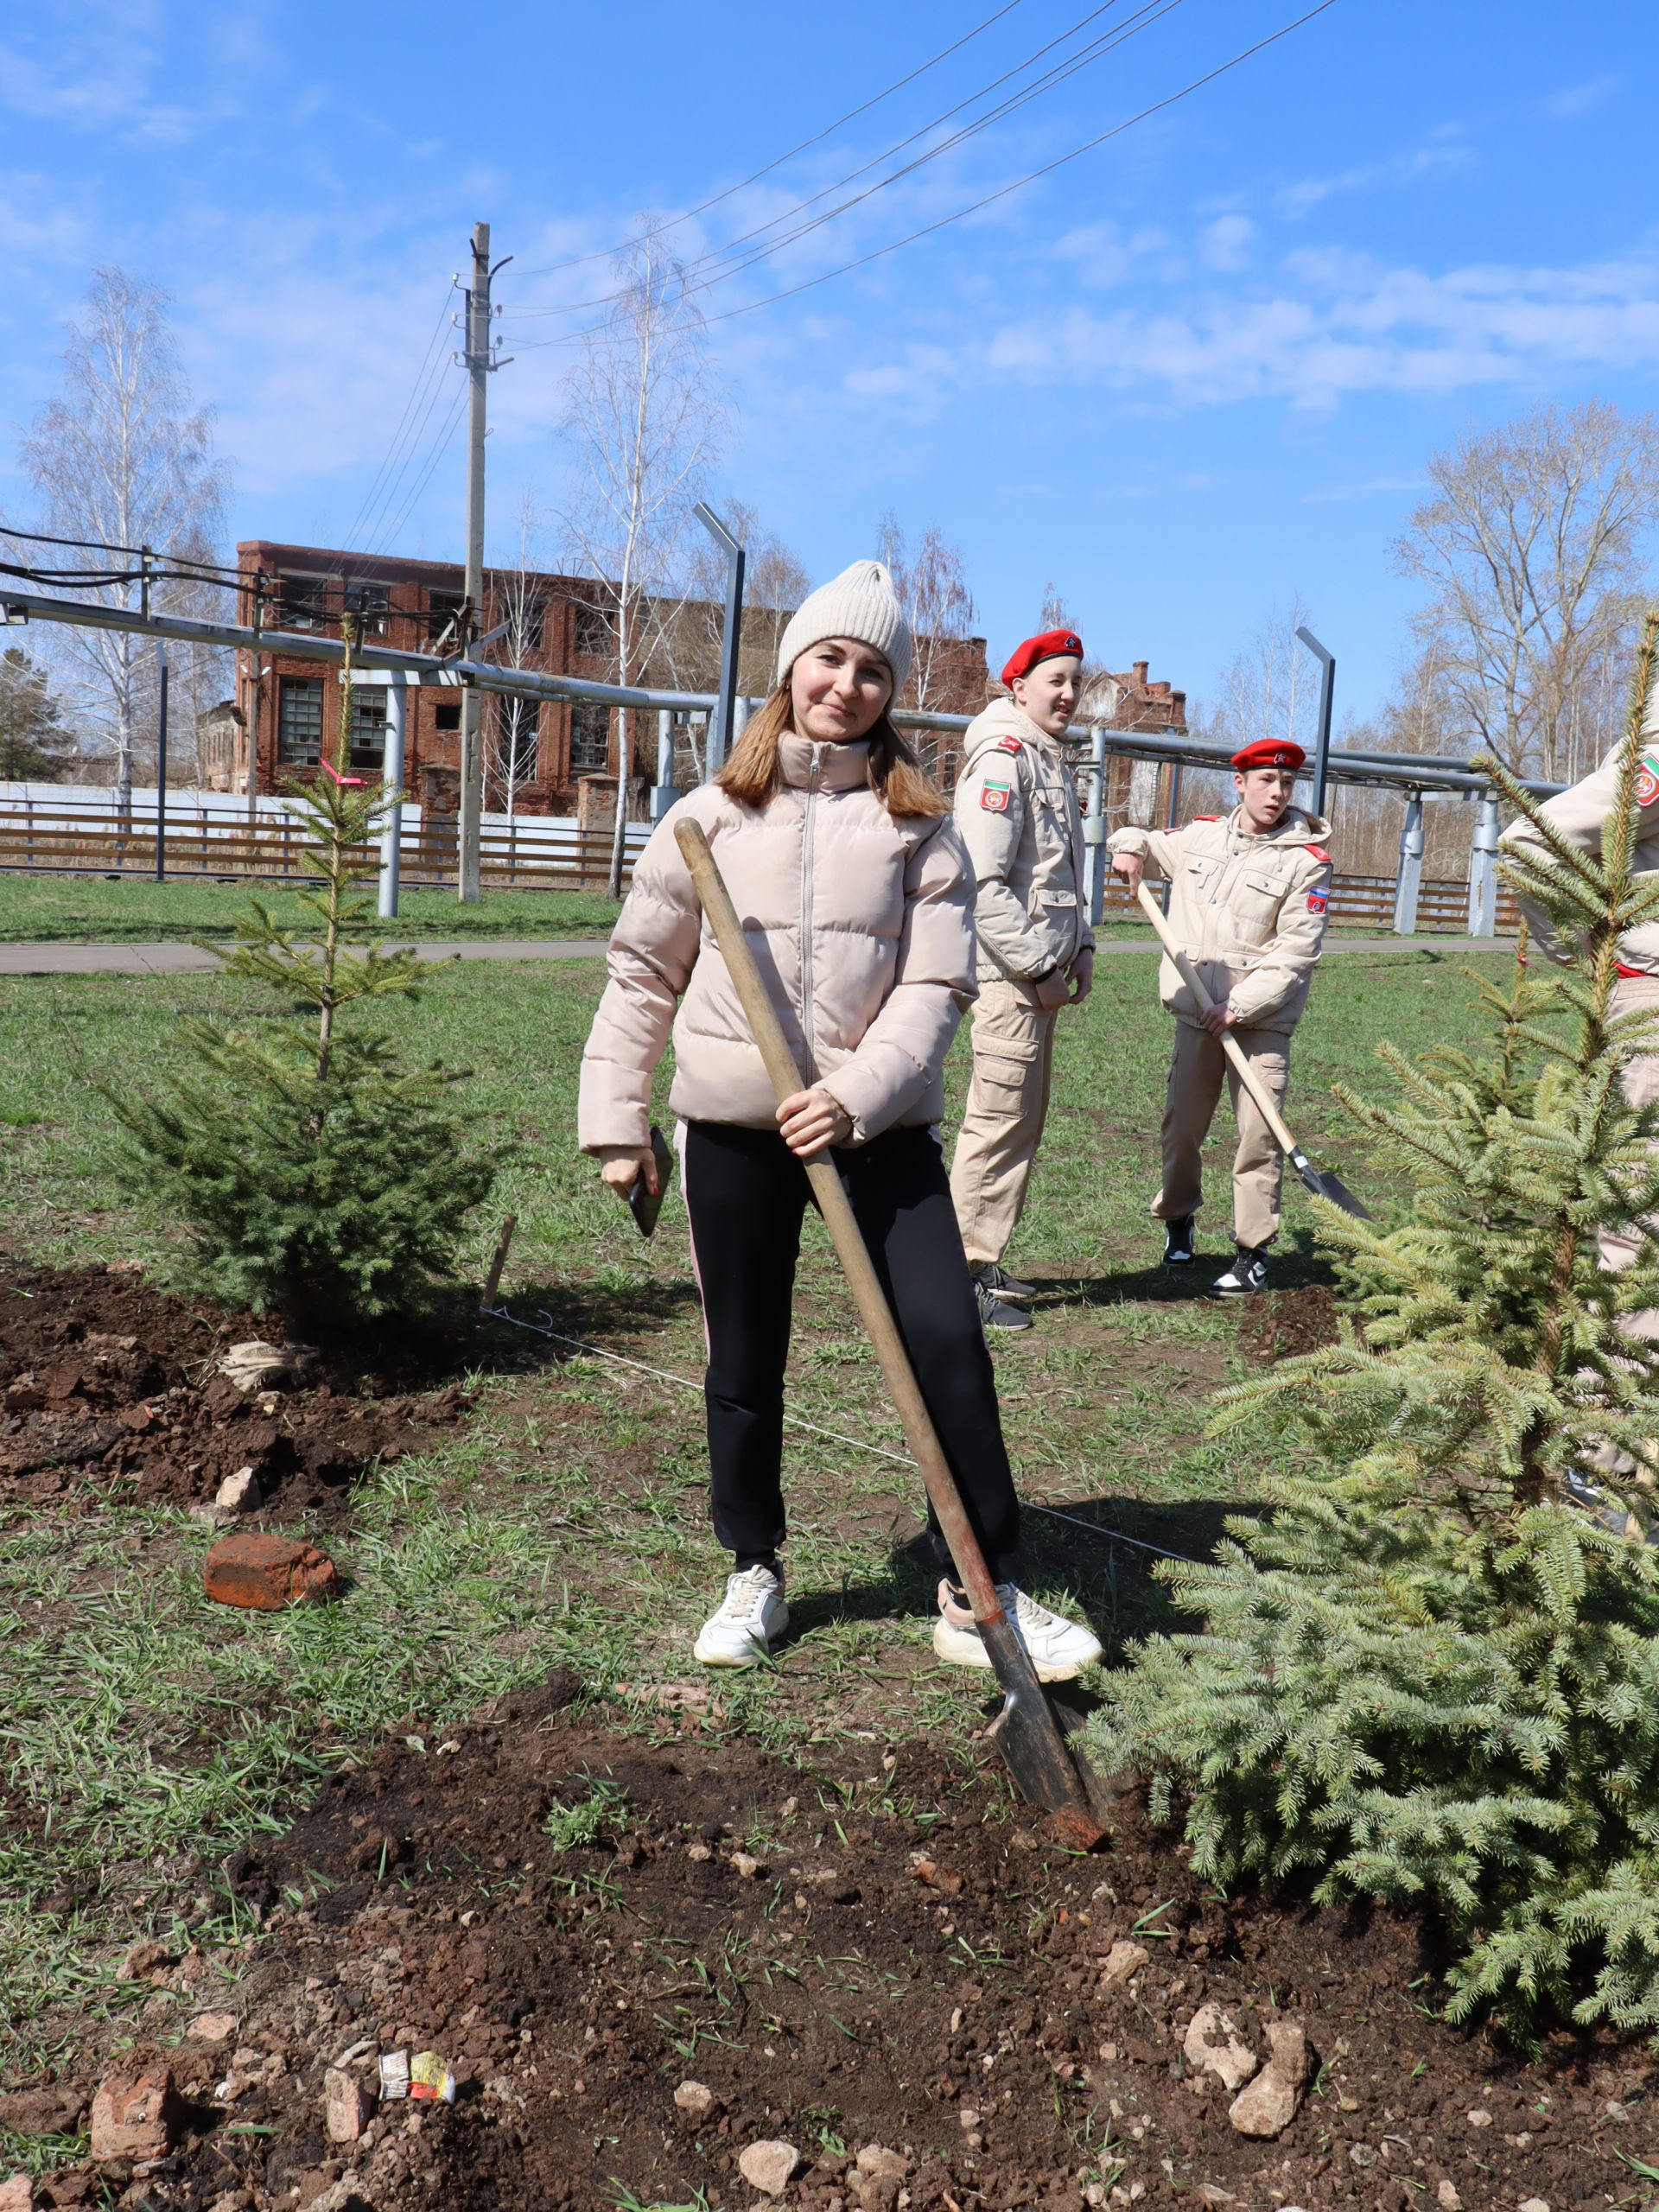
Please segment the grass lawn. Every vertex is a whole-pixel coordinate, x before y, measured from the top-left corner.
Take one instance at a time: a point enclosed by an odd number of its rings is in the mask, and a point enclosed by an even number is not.
[[[350,1527],[327,1538],[353,1585],[340,1607],[270,1617],[209,1607],[200,1595],[204,1531],[181,1514],[73,1494],[67,1511],[13,1511],[0,1520],[0,1601],[12,1624],[0,1709],[10,1824],[0,1826],[0,2016],[37,2059],[80,2017],[139,2007],[149,1992],[113,1979],[123,1944],[183,1918],[233,1971],[240,1940],[213,1872],[240,1838],[281,1822],[329,1764],[390,1726],[430,1726],[562,1659],[614,1696],[693,1679],[688,1645],[723,1572],[708,1530],[699,1394],[502,1325],[478,1323],[457,1336],[455,1369],[477,1381],[477,1410],[429,1459],[385,1470],[361,1487]],[[1224,1118],[1196,1282],[1166,1275],[1147,1213],[1169,1037],[1148,955],[1105,962],[1091,1006],[1063,1021],[1052,1129],[1011,1264],[1044,1284],[1036,1330],[995,1347],[1010,1446],[1026,1496],[1089,1525],[1029,1515],[1029,1583],[1085,1607],[1107,1633],[1133,1632],[1161,1607],[1136,1543],[1190,1554],[1212,1538],[1224,1510],[1251,1501],[1277,1447],[1205,1439],[1205,1402],[1239,1367],[1236,1314],[1198,1296],[1226,1249]],[[788,1432],[792,1641],[776,1667],[718,1688],[708,1727],[753,1729],[785,1751],[850,1731],[887,1738],[981,1726],[984,1680],[938,1670],[927,1645],[931,1589],[906,1548],[919,1528],[920,1483],[866,1447],[899,1440],[826,1243],[814,1223],[803,1259],[790,1407],[838,1437]],[[425,1051],[474,1067],[472,1111],[521,1147],[468,1257],[480,1274],[502,1211],[521,1217],[503,1294],[514,1313],[695,1382],[701,1341],[681,1207],[672,1198],[650,1245],[573,1149],[576,1062],[602,975],[579,964],[453,967],[387,1023]],[[163,1278],[178,1255],[171,1225],[111,1201],[99,1083],[144,1085],[164,1074],[181,1015],[263,1011],[264,998],[225,978],[92,976],[0,980],[0,1188],[12,1251],[45,1261],[137,1258]],[[1328,1085],[1384,1088],[1374,1047],[1386,1037],[1410,1052],[1471,1031],[1474,995],[1456,957],[1422,948],[1349,954],[1322,974],[1296,1046],[1291,1120],[1303,1142],[1380,1210],[1385,1197]],[[1324,1278],[1305,1198],[1291,1184],[1277,1279],[1288,1286]],[[962,1043],[952,1059],[954,1120],[967,1065]]]
[[[252,895],[264,900],[283,923],[302,921],[293,894],[277,884],[221,883],[209,880],[60,876],[0,871],[0,943],[137,943],[232,938],[235,915]],[[617,905],[601,892],[517,892],[489,893],[475,905],[462,906],[452,890],[404,889],[397,922],[386,925],[385,934],[399,938],[466,938],[519,939],[607,936],[615,922]]]

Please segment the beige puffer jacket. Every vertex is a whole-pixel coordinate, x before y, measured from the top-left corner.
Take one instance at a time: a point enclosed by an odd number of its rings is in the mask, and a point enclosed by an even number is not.
[[[1138,853],[1173,885],[1169,916],[1172,931],[1215,1001],[1226,1002],[1239,1026],[1287,1034],[1294,1030],[1305,1006],[1325,928],[1332,869],[1330,855],[1317,840],[1330,835],[1327,823],[1292,805],[1271,831],[1257,836],[1245,827],[1242,807],[1224,817],[1200,817],[1172,833],[1126,826],[1107,840],[1110,851]],[[1168,956],[1160,963],[1160,986],[1163,1004],[1179,1018],[1196,1026],[1201,1015]]]
[[[720,952],[706,926],[673,830],[687,817],[702,823],[808,1084],[822,1084],[852,1117],[855,1145],[893,1126],[935,1123],[944,1114],[943,1066],[964,1008],[974,997],[973,869],[950,817],[896,820],[868,785],[868,744],[816,744],[791,734],[779,747],[785,787],[761,810],[743,806],[711,784],[679,800],[647,842],[610,944],[608,980],[582,1058],[577,1135],[584,1151],[648,1142],[652,1075],[672,1030],[677,1062],[669,1108],[680,1118],[774,1129],[777,1101]]]
[[[1544,803],[1541,813],[1556,833],[1579,851],[1600,858],[1605,829],[1614,813],[1621,747],[1616,747],[1597,770]],[[1659,694],[1648,704],[1634,791],[1635,809],[1633,873],[1644,879],[1659,873]],[[1659,922],[1644,922],[1626,933],[1620,940],[1619,955],[1623,967],[1636,973],[1659,976]],[[1542,836],[1524,817],[1509,826],[1499,841],[1500,852],[1510,849],[1537,861],[1551,857]],[[1521,909],[1534,939],[1548,957],[1560,962],[1568,957],[1550,919],[1529,900],[1521,900]]]
[[[1058,743],[1009,702],[998,700],[975,718],[965,733],[963,770],[955,791],[955,817],[975,866],[977,880],[976,918],[982,981],[1007,977],[1030,982],[1064,965],[1095,943],[1084,901],[1081,813],[1072,773]]]

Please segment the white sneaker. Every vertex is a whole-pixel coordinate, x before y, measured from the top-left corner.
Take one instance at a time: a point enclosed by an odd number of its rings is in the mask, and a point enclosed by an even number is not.
[[[1103,1647],[1087,1625],[1071,1622],[1041,1605],[1013,1584],[999,1584],[995,1591],[1016,1626],[1039,1681],[1070,1681],[1103,1656]],[[932,1643],[936,1654],[948,1663],[985,1669],[992,1665],[969,1607],[958,1601],[948,1578],[938,1586],[939,1616],[934,1626]]]
[[[743,1669],[763,1662],[769,1656],[770,1644],[785,1633],[790,1621],[781,1578],[761,1564],[728,1577],[725,1597],[718,1610],[704,1623],[694,1646],[694,1657],[703,1665]]]

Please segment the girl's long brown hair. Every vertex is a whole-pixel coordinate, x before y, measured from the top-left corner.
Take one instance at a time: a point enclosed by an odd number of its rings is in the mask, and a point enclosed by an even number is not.
[[[741,804],[764,807],[783,786],[779,748],[782,736],[792,729],[792,704],[790,683],[785,678],[752,717],[731,757],[713,780]],[[948,803],[884,712],[868,735],[869,785],[895,818],[929,818],[949,811]]]

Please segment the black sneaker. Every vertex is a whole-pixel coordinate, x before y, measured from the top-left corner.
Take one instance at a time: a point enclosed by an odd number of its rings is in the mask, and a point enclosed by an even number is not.
[[[1033,1300],[1038,1294],[1037,1287],[1013,1276],[997,1261],[977,1263],[970,1270],[976,1282],[1000,1298],[1026,1304]]]
[[[1268,1274],[1265,1248],[1240,1247],[1236,1249],[1233,1265],[1211,1285],[1211,1295],[1222,1298],[1252,1295],[1264,1293],[1268,1286]]]
[[[1020,1306],[1004,1301],[977,1276],[975,1281],[975,1290],[982,1326],[988,1331],[994,1329],[1014,1332],[1027,1330],[1033,1325],[1032,1316]]]
[[[1194,1261],[1195,1216],[1169,1220],[1166,1224],[1166,1244],[1163,1255],[1164,1264],[1173,1266],[1192,1265]]]

